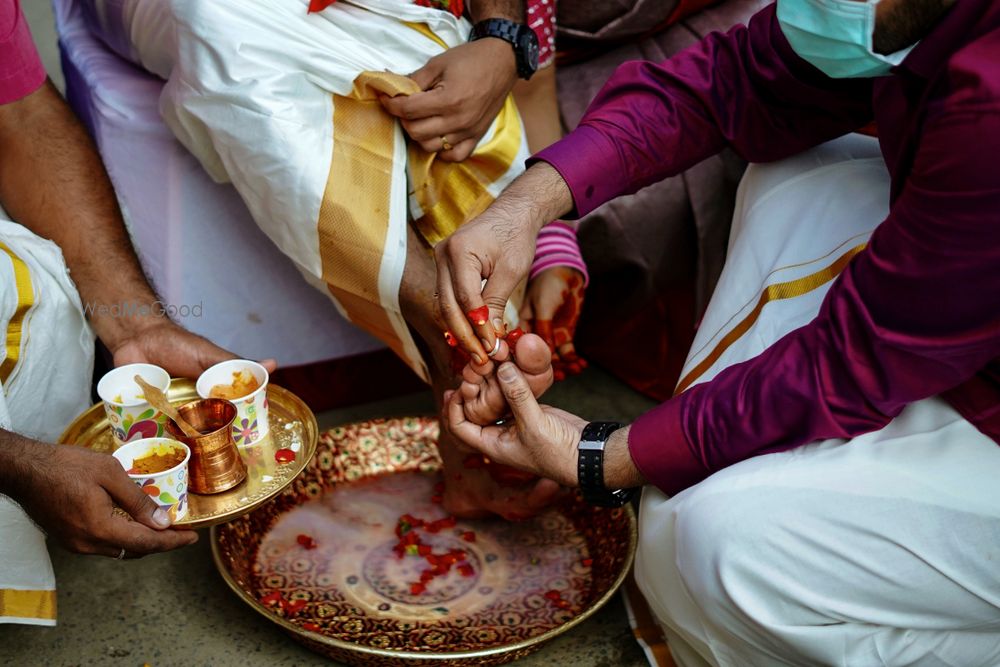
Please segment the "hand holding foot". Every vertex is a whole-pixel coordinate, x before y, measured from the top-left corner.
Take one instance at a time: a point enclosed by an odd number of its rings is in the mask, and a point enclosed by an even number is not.
[[[462,383],[458,390],[462,397],[467,419],[480,425],[491,424],[509,413],[509,408],[494,372],[495,365],[510,360],[515,361],[535,397],[541,396],[553,383],[552,355],[548,346],[542,338],[533,334],[518,335],[512,332],[492,360],[483,365],[467,364],[462,372]],[[507,343],[513,340],[513,357]]]

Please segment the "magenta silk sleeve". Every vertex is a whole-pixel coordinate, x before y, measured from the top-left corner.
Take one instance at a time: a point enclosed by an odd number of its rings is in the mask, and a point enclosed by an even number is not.
[[[546,161],[560,173],[572,192],[576,216],[582,216],[607,201],[683,171],[729,145],[748,161],[764,162],[782,158],[861,127],[871,120],[871,80],[860,79],[831,80],[794,54],[777,24],[772,4],[753,17],[747,26],[738,26],[726,33],[714,33],[665,62],[631,61],[620,66],[594,99],[577,128],[528,162]]]
[[[887,219],[874,232],[867,248],[857,255],[832,285],[815,320],[782,338],[755,358],[730,367],[640,418],[630,430],[630,450],[638,468],[667,493],[674,493],[727,466],[757,454],[782,450],[820,439],[852,437],[883,427],[909,403],[945,392],[967,382],[1000,355],[1000,174],[992,163],[1000,152],[1000,102],[996,99],[959,99],[958,93],[925,119],[912,170]]]
[[[35,48],[28,25],[21,11],[18,0],[0,0],[0,104],[6,104],[20,99],[37,90],[45,80],[46,74]]]

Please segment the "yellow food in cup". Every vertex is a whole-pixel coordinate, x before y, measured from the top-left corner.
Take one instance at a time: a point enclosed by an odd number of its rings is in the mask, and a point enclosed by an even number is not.
[[[179,448],[161,446],[139,458],[134,459],[132,466],[128,471],[129,474],[138,475],[149,475],[164,472],[180,464],[184,459],[186,455],[185,451]]]
[[[233,378],[232,383],[228,385],[224,384],[214,385],[209,392],[209,397],[214,398],[220,398],[228,400],[233,400],[245,397],[253,393],[260,387],[260,383],[250,371],[246,370],[232,372]]]

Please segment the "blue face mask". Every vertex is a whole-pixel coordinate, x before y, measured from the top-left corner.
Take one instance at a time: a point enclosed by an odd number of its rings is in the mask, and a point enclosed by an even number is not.
[[[873,52],[873,36],[875,25],[875,9],[879,0],[778,0],[776,12],[779,24],[794,51],[802,58],[833,78],[857,78],[883,76],[904,59],[913,46],[889,55],[881,55]]]

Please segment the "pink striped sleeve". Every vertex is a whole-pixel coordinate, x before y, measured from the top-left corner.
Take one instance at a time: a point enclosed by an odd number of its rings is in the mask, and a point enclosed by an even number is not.
[[[533,279],[544,270],[557,266],[565,266],[580,271],[584,278],[584,285],[589,284],[589,274],[578,245],[575,229],[566,223],[559,221],[554,221],[541,229],[537,238],[535,256],[529,275],[529,280]]]

